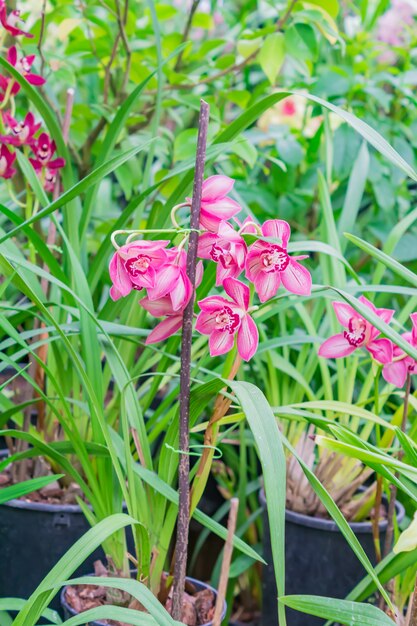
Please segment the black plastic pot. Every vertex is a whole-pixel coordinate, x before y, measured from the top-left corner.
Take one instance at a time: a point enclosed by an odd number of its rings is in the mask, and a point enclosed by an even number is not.
[[[286,564],[286,595],[303,594],[344,598],[367,573],[351,549],[335,523],[331,520],[315,518],[286,510],[285,560]],[[264,494],[261,492],[261,501],[264,506],[264,559],[269,564],[263,568],[263,593],[262,626],[278,626],[277,609],[277,599],[268,519]],[[349,524],[371,562],[375,564],[375,554],[371,522],[360,522]],[[325,621],[287,608],[287,626],[322,626]],[[381,541],[383,545],[388,521],[384,520],[379,524]],[[403,507],[398,501],[396,505],[397,521],[402,521],[405,512]]]
[[[79,614],[67,603],[65,595],[66,593],[66,586],[62,590],[60,597],[61,605],[63,609],[65,619],[69,619],[71,617]],[[215,595],[217,598],[217,592],[214,588],[207,584],[192,578],[188,577],[187,578],[188,581],[193,584],[197,591],[200,591],[204,589],[210,589]],[[107,626],[102,622],[94,621],[82,626]],[[225,601],[222,613],[222,618],[223,620],[226,613],[227,607]],[[212,626],[213,622],[210,621],[200,626]]]
[[[35,589],[50,570],[65,553],[90,527],[80,508],[76,505],[55,505],[30,502],[22,500],[13,500],[0,506],[0,551],[2,562],[0,570],[0,597],[14,597],[27,598]],[[79,569],[75,575],[83,575],[92,571],[95,560],[104,558],[104,552],[99,549],[93,553]],[[55,610],[60,607],[59,598],[51,605]]]

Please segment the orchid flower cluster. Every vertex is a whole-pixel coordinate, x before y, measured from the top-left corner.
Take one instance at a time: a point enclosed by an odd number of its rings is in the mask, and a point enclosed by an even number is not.
[[[382,375],[387,382],[400,388],[404,386],[408,374],[417,374],[417,362],[389,339],[379,337],[379,330],[361,316],[348,303],[333,302],[333,306],[337,319],[346,330],[327,339],[321,346],[319,350],[319,356],[330,358],[338,358],[348,356],[358,349],[363,348],[367,350],[375,361],[382,366]],[[388,324],[392,321],[395,311],[390,309],[376,308],[366,297],[362,296],[358,300],[368,308],[383,321]],[[417,312],[410,315],[412,323],[412,332],[405,332],[402,336],[412,347],[417,348]]]
[[[56,145],[52,138],[45,132],[38,133],[42,124],[37,123],[32,113],[28,112],[23,120],[15,120],[15,97],[20,91],[20,85],[14,78],[0,75],[0,178],[11,179],[17,173],[14,165],[16,158],[16,153],[12,148],[22,148],[26,152],[29,148],[32,153],[29,160],[47,192],[52,192],[54,188],[58,170],[65,166],[65,160],[60,157],[55,157]],[[36,59],[35,55],[21,56],[18,52],[17,48],[14,44],[8,49],[7,60],[32,86],[41,86],[46,82],[44,78],[31,70]],[[32,38],[31,34],[21,29],[18,25],[22,22],[19,10],[14,10],[8,13],[4,0],[0,0],[0,23],[4,30],[3,33],[15,37],[22,36]]]
[[[242,359],[248,361],[256,352],[259,339],[257,327],[251,314],[259,307],[252,302],[255,291],[262,304],[275,296],[280,285],[293,294],[306,296],[310,294],[312,281],[310,273],[299,261],[307,257],[293,257],[288,254],[288,244],[291,232],[289,224],[285,220],[273,219],[259,225],[248,218],[242,224],[236,216],[241,210],[240,205],[228,195],[232,190],[235,180],[223,175],[214,175],[203,181],[198,252],[199,260],[196,271],[196,287],[202,282],[204,270],[203,260],[214,262],[216,266],[216,287],[224,289],[225,295],[211,295],[197,302],[200,310],[196,320],[196,330],[209,338],[210,356],[224,355],[233,348],[236,340],[238,353]],[[140,231],[115,231],[112,238],[116,251],[110,262],[109,271],[112,284],[110,295],[113,300],[126,296],[133,290],[146,290],[147,294],[138,303],[153,316],[163,318],[148,336],[146,344],[162,341],[178,331],[182,326],[184,310],[193,295],[193,289],[186,273],[186,254],[184,247],[190,233],[178,226],[174,215],[179,208],[191,205],[191,199],[187,197],[186,202],[173,208],[172,217],[175,233],[183,233],[183,239],[178,246],[169,247],[170,240],[137,240]],[[118,246],[114,237],[122,233],[130,235],[123,246]],[[249,246],[245,239],[244,234],[256,239]],[[249,285],[238,279],[243,273]]]

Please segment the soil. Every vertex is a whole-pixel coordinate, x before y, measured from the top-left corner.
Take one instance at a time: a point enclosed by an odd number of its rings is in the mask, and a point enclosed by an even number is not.
[[[124,592],[99,586],[84,585],[66,587],[65,598],[70,607],[78,613],[100,606],[115,604],[145,612],[147,611],[136,599]],[[200,626],[212,620],[214,613],[216,597],[212,590],[208,589],[197,591],[191,582],[187,581],[183,607],[182,622],[188,626]],[[110,576],[109,570],[98,560],[94,565],[96,576]],[[109,620],[99,620],[104,624],[111,626],[128,626],[128,624],[119,621]],[[167,611],[171,614],[172,606],[171,590],[164,604]],[[164,575],[162,583],[167,579]]]
[[[19,498],[20,500],[30,502],[57,505],[77,504],[77,497],[82,498],[83,495],[77,484],[71,483],[66,487],[62,487],[58,481],[51,483],[39,491],[35,491]],[[29,477],[37,477],[51,474],[50,468],[43,462],[45,467],[39,468],[39,463],[35,468],[35,464],[33,460],[29,460],[28,467]],[[10,468],[6,468],[0,475],[0,489],[9,486],[13,484]]]

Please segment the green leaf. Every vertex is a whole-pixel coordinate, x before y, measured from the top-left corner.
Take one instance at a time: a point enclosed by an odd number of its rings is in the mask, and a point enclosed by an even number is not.
[[[32,479],[7,487],[2,488],[0,491],[0,505],[11,500],[19,498],[27,494],[40,489],[63,477],[63,473],[58,475],[53,475],[40,477]]]
[[[223,381],[230,387],[237,397],[253,434],[257,448],[263,472],[265,494],[266,498],[275,575],[279,598],[285,593],[285,526],[286,486],[286,462],[277,421],[270,406],[261,390],[251,383],[231,381]],[[280,603],[278,607],[279,622],[281,626],[285,626],[286,622],[285,611]]]
[[[159,626],[159,623],[152,616],[138,610],[109,605],[106,605],[85,611],[80,614],[69,619],[63,622],[62,626],[85,626],[87,622],[89,624],[97,621],[111,619],[118,622],[130,624],[134,626]],[[183,626],[181,622],[171,621],[176,626]]]
[[[124,152],[118,156],[111,159],[91,172],[83,179],[61,195],[58,199],[46,206],[40,211],[10,231],[0,239],[0,244],[14,236],[25,227],[35,222],[48,215],[89,189],[90,186],[99,181],[112,172],[118,167],[149,146],[155,140],[151,140],[145,142],[134,148]]]
[[[346,238],[368,254],[382,263],[407,282],[417,287],[417,275],[393,258],[362,239],[354,235],[348,233],[344,233]]]
[[[373,605],[358,603],[350,601],[323,597],[303,595],[294,595],[281,598],[280,601],[286,606],[304,613],[344,624],[347,626],[394,626],[394,622],[382,611]]]
[[[339,12],[339,4],[338,0],[307,0],[307,2],[303,2],[304,4],[317,6],[322,9],[327,13],[333,18],[336,18]]]
[[[0,611],[20,611],[25,605],[27,601],[26,599],[12,598],[0,598]],[[49,609],[45,609],[41,615],[50,622],[58,625],[62,624],[62,620],[58,613],[54,610]]]
[[[274,33],[267,36],[258,55],[257,59],[260,64],[262,69],[268,78],[271,84],[274,85],[277,76],[282,66],[285,56],[285,41],[283,33]]]
[[[351,230],[355,225],[364,191],[369,169],[370,160],[368,148],[364,141],[361,147],[352,169],[349,179],[348,186],[343,206],[342,212],[339,219],[338,226],[338,230],[339,238],[346,231]],[[342,250],[346,247],[346,241],[344,238],[341,242]]]

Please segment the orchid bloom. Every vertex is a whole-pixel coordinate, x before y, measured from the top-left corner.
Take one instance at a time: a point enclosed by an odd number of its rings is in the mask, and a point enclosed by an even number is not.
[[[52,158],[56,150],[56,146],[55,141],[52,140],[47,133],[42,133],[36,141],[32,145],[33,152],[35,153],[35,158],[31,158],[29,159],[37,174],[40,179],[44,184],[46,191],[53,191],[57,176],[57,170],[63,168],[65,165],[65,159],[61,157]]]
[[[224,175],[214,175],[205,180],[202,187],[202,194],[200,218],[200,227],[214,233],[218,231],[221,222],[230,219],[242,209],[239,204],[227,195],[232,189],[234,185],[234,180]],[[186,199],[191,202],[190,198]]]
[[[41,126],[41,123],[35,123],[35,119],[32,113],[28,112],[23,122],[19,122],[8,113],[5,113],[3,117],[5,121],[10,129],[10,134],[3,136],[0,135],[0,141],[14,146],[31,145],[35,142],[34,136]]]
[[[343,333],[335,335],[326,340],[321,346],[318,353],[320,357],[335,358],[345,357],[349,355],[359,348],[365,348],[370,352],[373,358],[382,364],[389,363],[392,359],[392,343],[386,338],[376,339],[380,331],[376,328],[352,308],[349,304],[336,301],[332,303],[337,318],[341,325],[347,329]],[[366,297],[362,296],[358,300],[367,307],[387,324],[391,321],[394,311],[389,309],[377,309]]]
[[[198,257],[205,259],[211,259],[217,263],[216,276],[216,286],[223,284],[224,280],[229,277],[236,278],[240,275],[244,268],[247,249],[244,239],[234,229],[228,222],[222,221],[219,226],[217,233],[211,233],[207,232],[200,235],[198,245]]]
[[[15,10],[11,11],[9,15],[7,15],[7,8],[4,2],[0,4],[0,22],[6,31],[7,30],[12,36],[16,37],[22,35],[28,38],[33,38],[34,35],[18,27],[19,22],[25,22],[21,17],[21,10]]]
[[[174,247],[166,251],[166,262],[158,269],[157,278],[154,286],[148,289],[148,296],[150,301],[157,301],[166,296],[169,296],[172,305],[173,311],[178,311],[183,310],[190,300],[192,293],[192,286],[186,272],[186,267],[187,255],[185,250]],[[196,269],[196,286],[200,285],[202,278],[202,266],[200,262]]]
[[[7,58],[8,62],[19,71],[30,84],[37,86],[43,85],[46,81],[42,76],[32,73],[31,68],[37,56],[33,55],[26,56],[19,59],[17,55],[17,50],[15,45],[8,49]],[[0,75],[0,88],[5,92],[9,89],[12,96],[16,95],[20,90],[20,84],[13,78],[7,78]]]
[[[309,272],[296,260],[307,258],[304,256],[290,257],[287,251],[291,230],[289,225],[285,220],[267,220],[261,227],[263,236],[278,239],[280,244],[273,242],[272,243],[262,240],[255,242],[250,248],[246,258],[246,276],[254,285],[262,303],[275,296],[281,283],[286,289],[292,293],[305,296],[311,293],[312,278]]]
[[[113,300],[117,300],[122,297],[127,296],[133,289],[140,290],[143,288],[153,288],[156,283],[156,279],[157,271],[163,266],[167,259],[167,252],[165,249],[170,241],[151,241],[141,240],[124,245],[117,250],[110,261],[109,270],[111,280],[113,284],[110,290],[110,295]]]
[[[16,158],[16,154],[11,152],[7,146],[3,144],[0,148],[0,178],[9,179],[15,175],[16,171],[15,167],[13,169],[13,164]]]
[[[408,373],[417,374],[417,361],[405,353],[402,349],[395,345],[392,346],[392,360],[389,362],[384,364],[382,371],[383,376],[386,381],[400,388],[404,386]],[[417,312],[410,315],[413,326],[412,331],[401,335],[412,347],[417,348]]]
[[[145,343],[148,345],[162,341],[174,334],[181,328],[183,321],[183,309],[179,311],[174,311],[171,299],[169,296],[165,296],[157,300],[152,301],[147,297],[141,299],[139,303],[145,310],[155,317],[165,317],[165,319],[158,323],[148,336]]]
[[[48,134],[43,132],[36,141],[33,146],[33,151],[35,155],[36,159],[30,159],[36,170],[42,167],[47,167],[51,169],[59,169],[65,166],[65,160],[61,157],[53,159],[53,157],[56,151],[56,142],[50,138]]]
[[[259,338],[257,328],[249,313],[250,292],[248,286],[233,278],[226,278],[223,283],[223,287],[231,300],[216,295],[210,296],[198,302],[201,312],[198,316],[196,324],[196,330],[205,335],[209,335],[209,347],[211,356],[217,356],[227,353],[233,348],[235,335],[237,335],[237,346],[238,352],[242,359],[246,361],[250,360],[257,350]]]
[[[18,10],[14,10],[7,16],[7,9],[5,1],[1,0],[0,3],[0,22],[6,31],[7,30],[14,37],[21,35],[32,39],[34,35],[22,30],[17,26],[19,22],[23,22],[20,16],[21,12]]]

